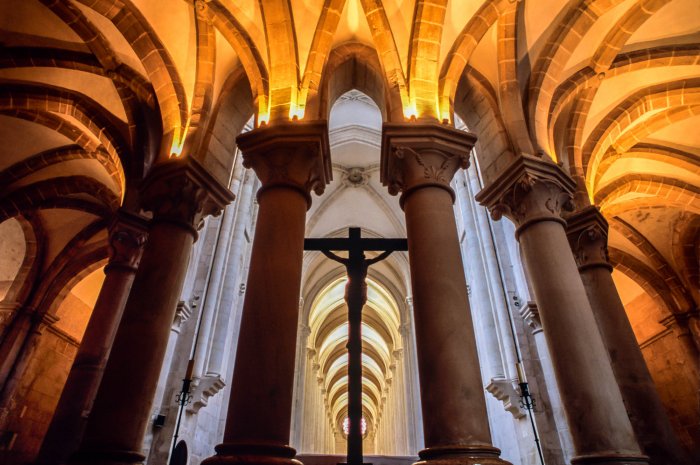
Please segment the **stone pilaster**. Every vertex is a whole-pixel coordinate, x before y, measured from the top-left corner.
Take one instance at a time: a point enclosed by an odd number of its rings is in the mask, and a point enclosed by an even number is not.
[[[105,278],[72,367],[38,456],[37,463],[56,464],[64,463],[71,453],[76,451],[80,443],[88,416],[103,375],[109,354],[142,254],[147,237],[147,222],[143,217],[121,210],[116,216],[110,227],[109,234],[110,259],[104,270]]]
[[[503,464],[499,450],[492,446],[474,333],[453,207],[455,195],[449,184],[458,169],[467,167],[469,154],[476,140],[474,135],[444,125],[411,123],[384,123],[382,140],[381,180],[393,195],[401,193],[400,203],[406,216],[422,406],[425,443],[426,448],[419,453],[422,463],[446,465]]]
[[[576,454],[572,464],[615,464],[646,463],[647,458],[641,454],[629,420],[598,328],[566,236],[565,222],[561,216],[562,210],[570,209],[576,184],[560,167],[550,161],[522,154],[496,180],[477,195],[477,200],[489,208],[495,220],[505,215],[516,224],[516,235],[521,245],[521,252],[539,308],[543,331],[552,356],[553,365],[572,435]]]
[[[194,159],[187,157],[154,166],[142,186],[143,209],[153,212],[148,241],[131,289],[87,426],[85,435],[78,451],[70,460],[74,463],[124,464],[143,462],[141,448],[145,430],[150,418],[153,399],[193,245],[200,227],[207,215],[219,214],[225,205],[234,199],[232,194],[220,184]]]
[[[243,154],[245,166],[253,169],[262,183],[258,196],[259,207],[243,310],[227,419],[223,443],[216,447],[216,455],[202,462],[208,465],[242,463],[271,464],[300,463],[293,459],[296,452],[289,444],[302,265],[306,210],[311,206],[311,190],[320,195],[331,178],[331,170],[326,122],[296,121],[261,127],[238,137],[237,143]]]

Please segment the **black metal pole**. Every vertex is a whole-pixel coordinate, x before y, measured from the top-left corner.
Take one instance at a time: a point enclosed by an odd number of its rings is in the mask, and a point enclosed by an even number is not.
[[[194,360],[190,359],[188,363],[187,369],[180,393],[177,396],[176,400],[178,404],[178,415],[175,428],[170,458],[171,462],[172,461],[177,444],[182,416],[186,406],[191,400],[190,388],[192,380],[192,376]]]
[[[529,390],[529,385],[525,377],[524,371],[520,362],[517,363],[521,401],[521,406],[527,410],[530,421],[534,434],[534,440],[538,453],[539,459],[541,464],[544,465],[544,459],[539,437],[533,414],[535,406],[535,401]]]

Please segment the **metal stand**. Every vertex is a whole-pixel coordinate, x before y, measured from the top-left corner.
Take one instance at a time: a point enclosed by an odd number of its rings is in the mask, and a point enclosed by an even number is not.
[[[407,251],[407,239],[375,239],[361,238],[361,228],[349,228],[349,238],[305,239],[304,249],[320,251],[329,258],[342,264],[346,267],[348,278],[344,297],[348,307],[349,336],[347,345],[348,353],[348,409],[349,427],[347,457],[347,465],[363,465],[362,434],[361,428],[362,408],[362,344],[361,333],[362,309],[367,299],[366,277],[369,266],[386,258],[394,251]],[[383,251],[376,257],[366,260],[364,251]],[[348,258],[342,258],[330,251],[348,251]]]
[[[520,402],[520,406],[528,411],[528,415],[534,435],[534,439],[538,453],[538,455],[541,465],[545,464],[538,433],[533,414],[535,406],[535,401],[530,392],[528,383],[525,376],[524,371],[520,362],[516,366],[518,374],[521,399]]]
[[[186,406],[191,402],[192,396],[190,393],[190,388],[192,381],[192,375],[194,359],[189,360],[187,369],[180,393],[176,397],[176,402],[178,405],[178,415],[173,440],[170,458],[173,459],[177,443],[182,416]]]

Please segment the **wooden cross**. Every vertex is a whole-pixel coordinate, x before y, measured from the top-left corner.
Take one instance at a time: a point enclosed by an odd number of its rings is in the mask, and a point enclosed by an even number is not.
[[[386,258],[394,251],[407,251],[407,239],[362,238],[360,228],[349,228],[349,238],[322,238],[304,239],[304,250],[320,251],[329,258],[342,264],[346,267],[348,278],[345,291],[345,300],[348,307],[348,315],[349,331],[347,347],[348,353],[348,409],[349,427],[347,453],[347,465],[363,465],[362,434],[361,426],[362,410],[362,346],[361,333],[362,309],[367,300],[367,292],[366,277],[369,266]],[[381,251],[382,253],[371,259],[365,259],[364,251]],[[331,251],[348,251],[348,258],[342,258]]]

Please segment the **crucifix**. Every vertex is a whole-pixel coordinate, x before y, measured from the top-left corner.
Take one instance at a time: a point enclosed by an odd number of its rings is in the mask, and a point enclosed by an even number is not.
[[[368,267],[386,258],[394,251],[407,251],[407,239],[362,238],[360,228],[349,228],[349,238],[322,238],[304,239],[304,250],[320,251],[329,258],[340,263],[346,267],[348,278],[345,290],[345,301],[347,305],[349,330],[347,347],[348,353],[348,410],[349,428],[347,442],[347,465],[363,465],[362,432],[361,424],[362,418],[362,344],[361,333],[362,309],[367,300],[367,290],[366,279]],[[369,259],[365,258],[364,251],[382,251],[376,257]],[[348,258],[342,258],[331,251],[348,251]]]

